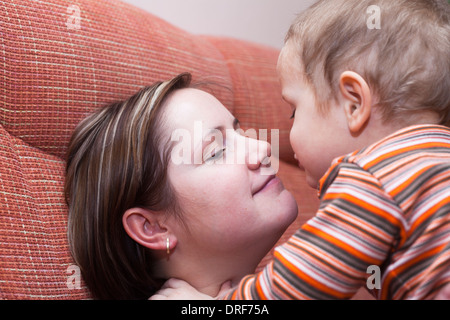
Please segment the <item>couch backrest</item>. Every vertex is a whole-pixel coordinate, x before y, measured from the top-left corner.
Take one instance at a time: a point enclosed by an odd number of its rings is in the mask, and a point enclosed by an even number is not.
[[[280,129],[280,157],[286,160],[292,159],[292,152],[288,144],[289,120],[289,107],[282,102],[276,72],[278,50],[238,40],[204,36],[194,36],[146,12],[116,0],[68,0],[52,1],[0,0],[0,31],[1,35],[0,66],[1,87],[0,92],[0,299],[31,298],[89,298],[89,293],[85,286],[76,282],[77,271],[69,254],[66,233],[67,210],[63,195],[64,173],[64,157],[70,136],[78,122],[88,114],[110,102],[127,97],[145,85],[172,77],[181,72],[192,72],[194,80],[210,80],[229,88],[215,87],[214,93],[240,120],[244,128]]]

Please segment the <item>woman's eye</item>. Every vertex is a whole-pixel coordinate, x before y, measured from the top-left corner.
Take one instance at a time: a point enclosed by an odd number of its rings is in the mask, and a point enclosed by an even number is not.
[[[292,116],[289,118],[291,119],[295,118],[296,109],[294,109]]]
[[[215,149],[211,152],[209,157],[204,161],[206,162],[211,162],[216,161],[216,160],[221,158],[223,155],[226,149],[224,146],[223,148],[219,149]]]

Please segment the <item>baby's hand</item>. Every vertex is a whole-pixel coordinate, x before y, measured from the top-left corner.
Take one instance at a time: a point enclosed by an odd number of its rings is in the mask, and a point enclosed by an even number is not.
[[[450,284],[447,284],[446,286],[442,288],[434,298],[434,300],[450,300]]]
[[[154,295],[149,298],[149,300],[212,300],[215,298],[208,295],[201,293],[185,281],[173,278],[167,281]],[[224,295],[222,294],[230,289],[229,281],[228,283],[223,284],[219,293],[218,297]]]
[[[209,296],[198,291],[185,281],[173,278],[172,278],[167,281],[164,284],[154,295],[149,298],[149,300],[212,300],[213,298]]]

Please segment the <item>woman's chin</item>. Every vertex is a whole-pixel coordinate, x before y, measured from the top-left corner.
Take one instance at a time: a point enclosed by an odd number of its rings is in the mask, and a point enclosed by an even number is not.
[[[298,205],[294,197],[290,191],[285,190],[283,196],[286,197],[285,204],[286,214],[288,221],[289,219],[288,225],[289,225],[297,218],[298,214]]]
[[[280,193],[277,204],[272,214],[274,214],[273,221],[279,231],[281,236],[286,230],[296,219],[298,215],[298,206],[294,197],[288,190],[284,190],[284,191]]]

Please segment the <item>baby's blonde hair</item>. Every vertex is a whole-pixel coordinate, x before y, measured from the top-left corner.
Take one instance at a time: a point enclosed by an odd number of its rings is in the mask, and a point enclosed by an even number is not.
[[[393,120],[406,119],[418,112],[431,111],[439,115],[441,124],[450,126],[450,5],[444,0],[320,0],[297,17],[287,33],[286,41],[293,44],[307,80],[315,92],[318,103],[324,112],[330,100],[336,100],[339,92],[339,77],[343,71],[350,70],[359,73],[368,83],[376,99],[375,104],[385,120]],[[379,29],[370,26],[371,13],[368,7],[376,5],[380,13]]]

